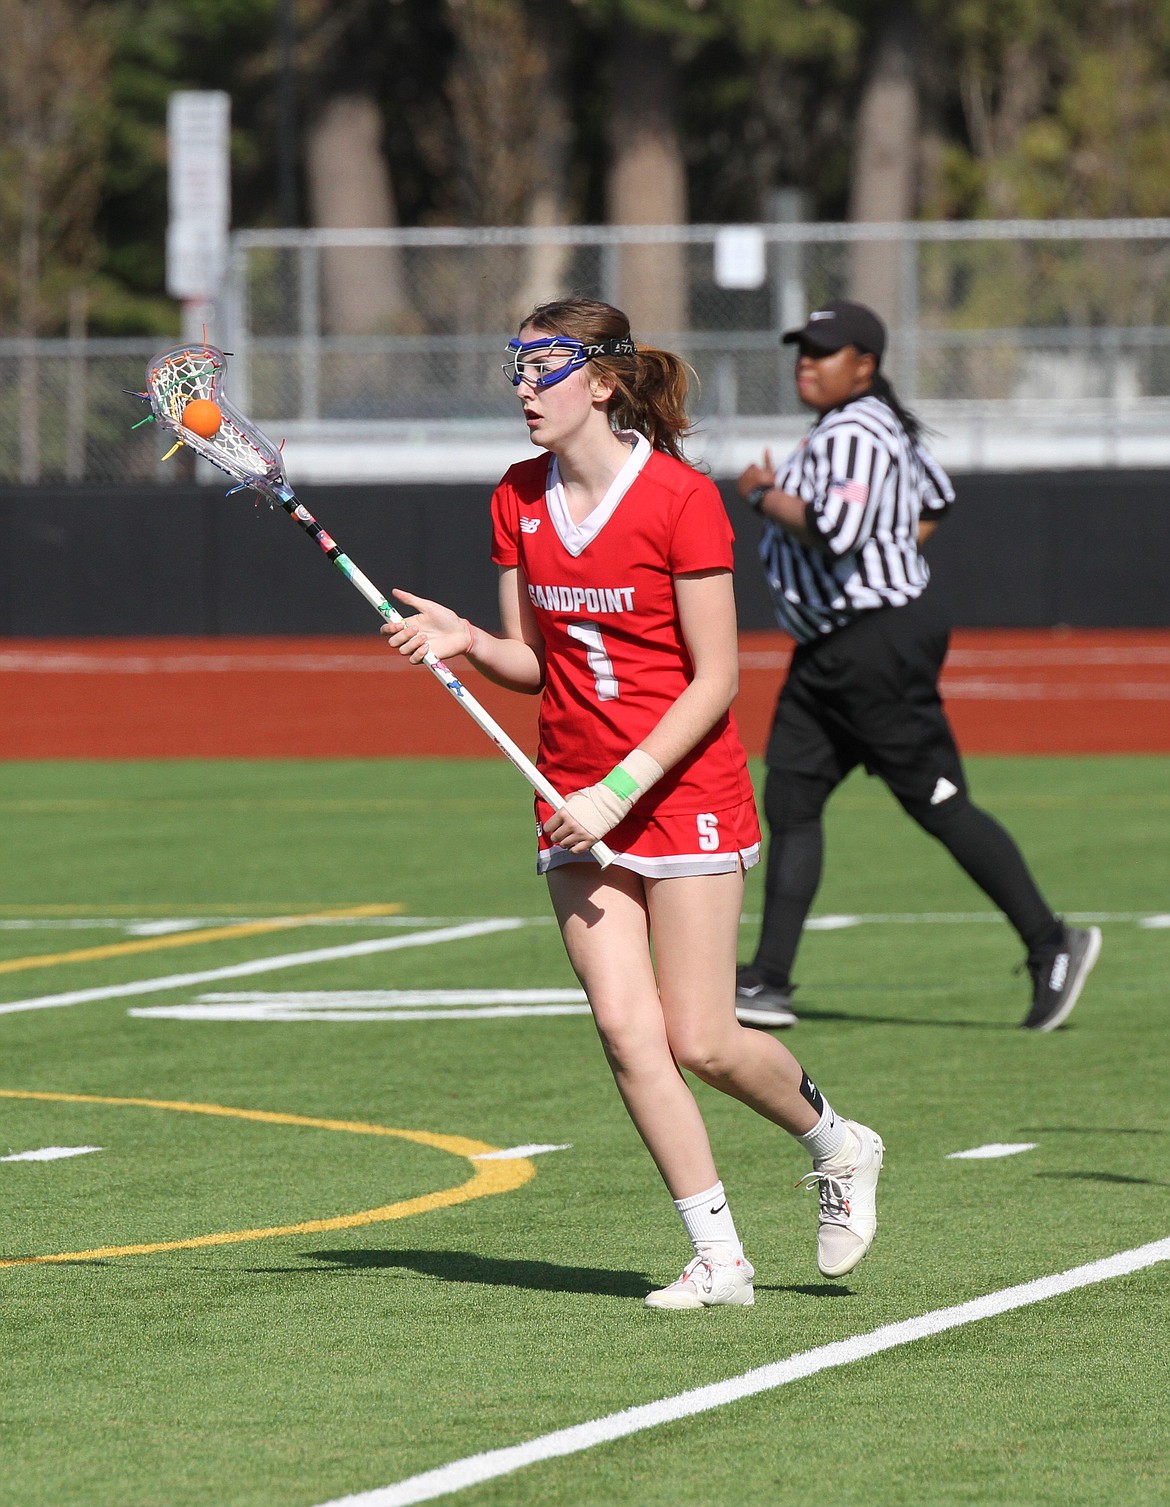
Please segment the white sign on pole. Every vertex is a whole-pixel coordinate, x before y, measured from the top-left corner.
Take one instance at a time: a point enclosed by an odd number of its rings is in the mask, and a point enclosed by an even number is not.
[[[717,230],[714,246],[714,280],[719,287],[730,289],[752,289],[760,287],[764,283],[767,269],[765,236],[762,230],[753,225],[726,225]]]
[[[230,217],[230,97],[225,91],[177,91],[169,97],[167,121],[169,212],[166,249],[167,292],[173,297],[187,301],[215,299],[226,271]]]

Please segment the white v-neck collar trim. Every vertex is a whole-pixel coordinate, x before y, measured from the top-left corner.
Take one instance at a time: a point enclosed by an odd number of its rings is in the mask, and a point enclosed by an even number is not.
[[[611,517],[652,454],[652,448],[647,438],[636,431],[616,431],[619,438],[632,443],[632,453],[615,477],[603,498],[580,525],[575,523],[570,516],[556,456],[550,456],[545,497],[548,515],[563,545],[576,558],[594,540]]]

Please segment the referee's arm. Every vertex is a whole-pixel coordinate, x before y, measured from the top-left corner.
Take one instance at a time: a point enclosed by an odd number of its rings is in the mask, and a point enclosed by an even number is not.
[[[824,546],[821,536],[807,525],[807,504],[800,498],[777,487],[769,453],[765,450],[765,464],[751,464],[737,480],[737,490],[742,499],[763,517],[777,524],[804,546]]]

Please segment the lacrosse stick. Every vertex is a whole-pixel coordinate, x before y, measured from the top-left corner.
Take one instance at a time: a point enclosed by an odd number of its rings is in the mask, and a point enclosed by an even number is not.
[[[295,495],[286,479],[279,449],[225,399],[222,388],[226,366],[226,354],[211,345],[177,347],[159,354],[147,364],[145,392],[133,394],[149,404],[152,418],[178,437],[173,451],[184,444],[232,478],[237,484],[228,494],[249,488],[282,508],[309,535],[346,578],[388,622],[400,627],[405,619],[342,550]],[[556,811],[564,805],[564,799],[440,658],[429,649],[422,662],[525,778],[531,787]],[[614,854],[600,841],[589,850],[602,868],[612,863]]]

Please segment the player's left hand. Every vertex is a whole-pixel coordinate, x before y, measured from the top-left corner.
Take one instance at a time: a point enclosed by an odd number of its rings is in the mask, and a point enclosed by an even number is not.
[[[599,784],[575,791],[566,799],[565,803],[544,825],[544,833],[551,841],[573,853],[585,852],[615,827],[625,814],[624,804],[606,786]]]

